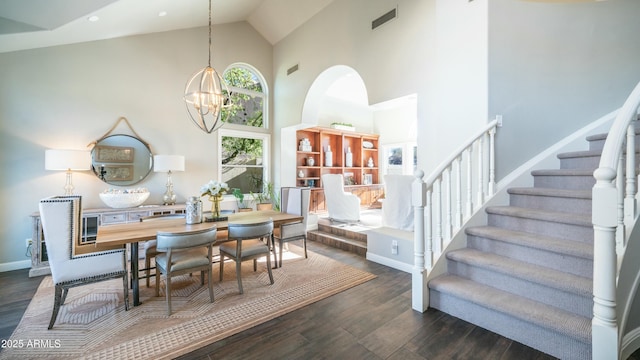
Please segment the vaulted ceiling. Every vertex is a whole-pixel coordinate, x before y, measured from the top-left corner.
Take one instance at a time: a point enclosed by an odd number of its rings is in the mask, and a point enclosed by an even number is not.
[[[135,35],[204,26],[208,25],[208,0],[0,0],[0,52],[5,52]],[[247,21],[271,43],[275,44],[334,0],[212,0],[213,24],[220,24],[241,21]],[[98,21],[88,21],[91,16],[97,17]]]

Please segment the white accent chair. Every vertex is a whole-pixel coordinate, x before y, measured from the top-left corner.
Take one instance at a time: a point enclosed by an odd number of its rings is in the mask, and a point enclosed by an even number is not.
[[[325,203],[331,220],[346,222],[356,222],[360,220],[360,199],[355,195],[344,191],[344,180],[342,174],[324,174],[322,177],[322,186],[324,190]]]
[[[281,212],[292,214],[303,216],[303,220],[298,222],[282,224],[274,235],[274,239],[278,241],[279,253],[279,266],[282,267],[283,255],[283,251],[284,243],[292,241],[303,240],[303,245],[305,258],[307,258],[307,222],[309,210],[310,196],[311,192],[310,188],[292,187],[283,187],[281,190]]]
[[[382,203],[382,221],[384,226],[407,231],[413,231],[414,227],[414,210],[412,204],[411,194],[412,184],[416,177],[409,175],[384,175],[385,198]]]
[[[228,239],[230,240],[219,245],[220,257],[220,281],[223,281],[224,267],[224,261],[225,257],[231,259],[236,262],[236,275],[240,294],[243,294],[243,289],[241,277],[241,262],[248,260],[253,260],[254,271],[257,271],[257,259],[266,256],[268,273],[270,279],[270,283],[274,284],[271,265],[271,247],[269,243],[273,232],[273,220],[269,219],[265,221],[249,223],[233,222],[228,222]]]
[[[121,277],[123,283],[125,310],[129,308],[126,252],[124,248],[115,250],[103,251],[74,256],[74,245],[79,243],[82,229],[81,196],[59,196],[42,199],[39,204],[39,209],[51,273],[55,289],[53,310],[48,329],[53,327],[60,307],[64,304],[69,288]]]
[[[207,271],[210,302],[214,302],[214,297],[212,275],[212,248],[216,240],[216,234],[217,230],[214,226],[213,228],[179,232],[164,232],[158,231],[156,236],[157,244],[157,253],[155,257],[156,267],[155,282],[156,280],[156,296],[159,296],[160,274],[165,274],[167,310],[167,315],[171,316],[171,278],[178,275],[190,273],[201,270],[201,285],[204,285],[204,273]]]

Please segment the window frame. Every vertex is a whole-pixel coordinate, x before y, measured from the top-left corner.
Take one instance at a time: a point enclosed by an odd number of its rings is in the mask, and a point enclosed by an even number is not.
[[[263,127],[256,127],[238,124],[228,123],[230,125],[249,128],[250,129],[270,129],[269,108],[269,89],[265,78],[258,69],[251,65],[246,63],[235,63],[228,66],[224,71],[222,75],[222,80],[225,81],[228,91],[243,93],[252,96],[262,97],[263,111]],[[263,92],[258,92],[242,88],[232,86],[226,82],[225,77],[226,73],[235,68],[241,68],[250,72],[258,78],[262,87]]]
[[[262,140],[263,146],[262,162],[263,174],[263,183],[266,183],[270,181],[271,156],[271,134],[263,132],[249,131],[237,129],[231,129],[223,127],[218,130],[218,148],[217,146],[218,154],[217,158],[218,168],[218,179],[222,179],[223,167],[234,167],[229,165],[223,165],[221,156],[222,154],[222,137],[233,137],[248,138]],[[252,128],[246,126],[241,127]],[[245,193],[245,196],[250,195]],[[231,194],[226,194],[232,196]]]

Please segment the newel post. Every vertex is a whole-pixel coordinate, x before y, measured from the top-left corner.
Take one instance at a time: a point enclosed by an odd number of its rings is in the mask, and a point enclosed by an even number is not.
[[[592,359],[619,359],[619,353],[616,308],[616,276],[617,268],[616,245],[617,210],[618,194],[614,181],[617,175],[615,170],[611,168],[599,168],[594,173],[596,184],[592,191],[592,216],[594,228],[594,262],[593,285],[594,304],[592,326]]]
[[[423,170],[418,170],[414,173],[416,178],[412,184],[412,205],[414,208],[414,265],[412,275],[412,309],[423,312],[427,309],[429,304],[428,295],[428,288],[426,283],[427,273],[427,269],[431,268],[433,259],[431,243],[427,244],[427,250],[425,255],[425,228],[424,224],[425,220],[426,189],[426,185],[423,180],[424,174]]]

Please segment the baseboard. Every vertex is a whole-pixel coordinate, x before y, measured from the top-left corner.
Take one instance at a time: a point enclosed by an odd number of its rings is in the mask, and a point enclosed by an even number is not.
[[[31,260],[24,260],[22,261],[18,261],[6,263],[0,263],[0,272],[4,272],[22,269],[29,268],[31,267]]]
[[[366,255],[366,259],[392,268],[406,272],[411,274],[413,270],[413,265],[401,262],[381,256],[373,253],[367,252]]]

